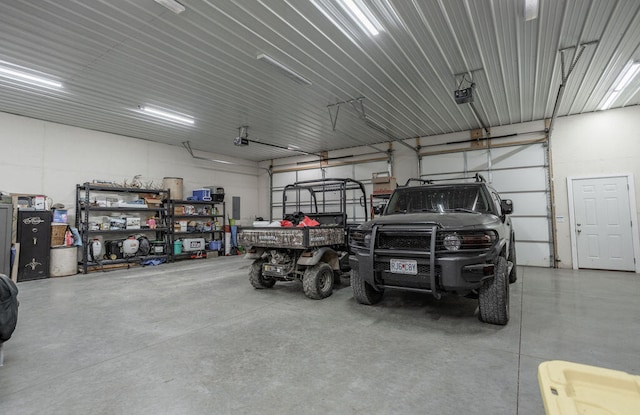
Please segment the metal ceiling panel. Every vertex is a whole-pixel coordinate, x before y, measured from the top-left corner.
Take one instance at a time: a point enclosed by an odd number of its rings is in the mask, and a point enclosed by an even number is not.
[[[179,0],[187,10],[177,15],[152,0],[60,1],[0,0],[0,60],[47,74],[65,84],[62,91],[44,90],[0,77],[0,111],[179,146],[188,141],[195,151],[206,151],[254,161],[295,155],[286,148],[292,145],[311,153],[421,136],[425,145],[432,135],[539,120],[551,116],[562,79],[562,56],[559,50],[566,48],[565,63],[570,67],[581,45],[594,40],[599,42],[586,47],[569,75],[558,115],[578,114],[597,110],[628,60],[640,60],[640,3],[636,0],[540,0],[538,19],[524,21],[522,0],[373,0],[366,3],[383,28],[375,38],[364,32],[334,0],[268,0],[245,1]],[[194,126],[181,126],[149,117],[138,111],[138,105],[154,105],[194,116]],[[256,56],[264,53],[312,82],[302,86]],[[640,77],[624,92],[612,107],[640,104]],[[476,116],[469,104],[455,104],[453,90],[474,83]],[[242,148],[232,144],[240,126],[248,126],[250,145]],[[336,103],[360,98],[362,106]]]

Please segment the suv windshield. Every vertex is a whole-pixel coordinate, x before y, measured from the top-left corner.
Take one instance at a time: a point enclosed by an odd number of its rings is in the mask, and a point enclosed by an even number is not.
[[[433,212],[442,213],[455,211],[456,212],[482,213],[491,212],[490,205],[485,194],[480,186],[475,185],[437,186],[432,186],[416,187],[396,190],[390,199],[389,203],[386,210],[386,215],[395,214],[425,212]]]

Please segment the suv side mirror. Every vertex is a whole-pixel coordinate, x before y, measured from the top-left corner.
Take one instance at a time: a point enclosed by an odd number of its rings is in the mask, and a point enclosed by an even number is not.
[[[501,208],[502,212],[504,215],[511,214],[513,211],[513,205],[512,200],[508,199],[501,201]]]

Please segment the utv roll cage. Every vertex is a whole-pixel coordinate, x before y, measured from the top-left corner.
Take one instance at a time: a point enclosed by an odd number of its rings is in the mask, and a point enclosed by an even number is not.
[[[320,214],[327,214],[336,211],[346,215],[347,209],[348,191],[355,190],[360,192],[359,203],[364,209],[365,221],[368,221],[368,213],[366,197],[366,192],[363,184],[356,180],[348,178],[332,178],[328,179],[320,179],[300,181],[285,186],[283,193],[283,203],[282,201],[283,214],[303,211],[307,208],[306,212],[316,216]],[[296,202],[287,204],[287,194],[292,191],[297,192]],[[327,193],[338,192],[338,197],[327,199]],[[300,195],[303,192],[308,192],[309,199],[301,200]],[[337,201],[340,206],[336,209]],[[291,209],[292,204],[294,206],[292,211]]]

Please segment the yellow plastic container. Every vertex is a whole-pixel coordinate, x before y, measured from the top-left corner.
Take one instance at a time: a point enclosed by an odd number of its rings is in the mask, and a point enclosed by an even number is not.
[[[538,370],[538,380],[547,415],[640,415],[640,376],[634,376],[625,372],[563,361],[548,361],[540,364]]]

